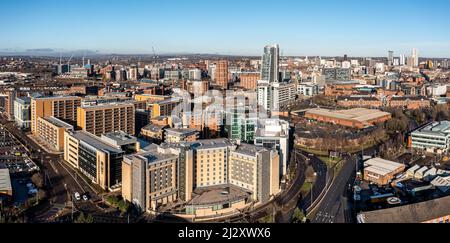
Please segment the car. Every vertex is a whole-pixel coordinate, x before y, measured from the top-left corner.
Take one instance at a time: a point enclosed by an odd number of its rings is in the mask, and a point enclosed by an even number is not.
[[[81,199],[80,193],[76,192],[75,193],[74,195],[76,200],[78,201],[82,200]]]
[[[89,199],[89,198],[85,193],[82,197],[84,201],[88,201]]]

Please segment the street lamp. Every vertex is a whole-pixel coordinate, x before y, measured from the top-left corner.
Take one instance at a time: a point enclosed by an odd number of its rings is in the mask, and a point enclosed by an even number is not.
[[[310,190],[311,198],[311,202],[310,206],[312,206],[313,202],[313,190],[314,184],[315,183],[311,182],[311,192]],[[314,172],[314,178],[318,177],[317,176],[317,172]]]

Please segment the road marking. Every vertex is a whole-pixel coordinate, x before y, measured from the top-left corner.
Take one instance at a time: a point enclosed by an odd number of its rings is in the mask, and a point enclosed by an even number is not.
[[[55,163],[59,163],[67,172],[74,180],[84,194],[86,191],[84,189],[71,173],[66,169],[68,168],[66,168],[61,164],[63,163],[57,162]]]

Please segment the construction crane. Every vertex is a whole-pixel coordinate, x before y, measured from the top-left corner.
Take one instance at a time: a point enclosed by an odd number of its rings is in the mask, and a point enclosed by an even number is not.
[[[156,55],[155,49],[152,45],[153,59],[155,64],[156,63],[156,59],[158,58]]]
[[[67,63],[68,69],[69,73],[70,71],[70,62],[72,59],[74,55],[73,52]]]

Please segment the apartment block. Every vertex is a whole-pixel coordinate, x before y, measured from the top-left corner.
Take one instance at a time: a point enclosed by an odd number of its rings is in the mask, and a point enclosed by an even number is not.
[[[165,100],[170,99],[170,96],[159,95],[145,94],[136,94],[134,97],[135,100],[138,101],[145,101],[149,103],[151,103]]]
[[[77,126],[84,131],[91,133],[97,136],[108,133],[118,131],[122,131],[132,135],[134,135],[135,131],[135,108],[133,104],[127,103],[113,103],[94,106],[79,107],[78,110]]]
[[[195,168],[194,175],[194,188],[208,187],[212,186],[223,185],[228,184],[228,161],[230,149],[233,145],[229,140],[225,139],[215,139],[213,140],[202,140],[197,143],[196,142],[192,148],[193,150],[193,155]]]
[[[62,121],[54,117],[39,117],[37,125],[37,136],[50,146],[55,150],[60,151],[64,151],[64,133],[67,131],[73,131],[75,127]]]
[[[228,89],[229,76],[228,65],[228,61],[224,60],[219,60],[216,66],[216,71],[215,76],[216,84],[223,88],[224,90]]]
[[[77,108],[81,106],[81,97],[67,96],[69,97],[54,97],[32,98],[31,101],[31,130],[33,134],[37,134],[37,125],[39,117],[47,117],[52,116],[70,124],[77,122]]]
[[[160,101],[155,103],[151,105],[152,117],[153,118],[161,116],[171,116],[175,108],[181,103],[181,99],[179,98],[172,98],[172,99]]]
[[[268,149],[252,145],[241,145],[235,150],[230,152],[229,165],[229,183],[249,191],[252,193],[253,200],[264,203],[270,200],[270,198],[278,194],[280,190],[279,181],[279,164],[280,158],[276,149]]]
[[[242,72],[239,77],[240,77],[240,86],[244,88],[245,89],[252,90],[256,90],[257,88],[257,83],[260,77],[260,73],[258,72]]]
[[[167,204],[178,199],[177,180],[177,173],[178,155],[175,150],[159,148],[156,149],[125,157],[122,163],[122,194],[123,198],[135,204],[145,211],[150,212],[154,212],[158,206]]]
[[[164,128],[165,130],[168,126],[163,125],[149,124],[141,129],[140,136],[141,136],[148,141],[158,144],[162,143],[164,140]]]
[[[169,143],[192,142],[198,140],[199,136],[199,132],[197,130],[193,129],[166,129],[165,132],[165,143]]]

